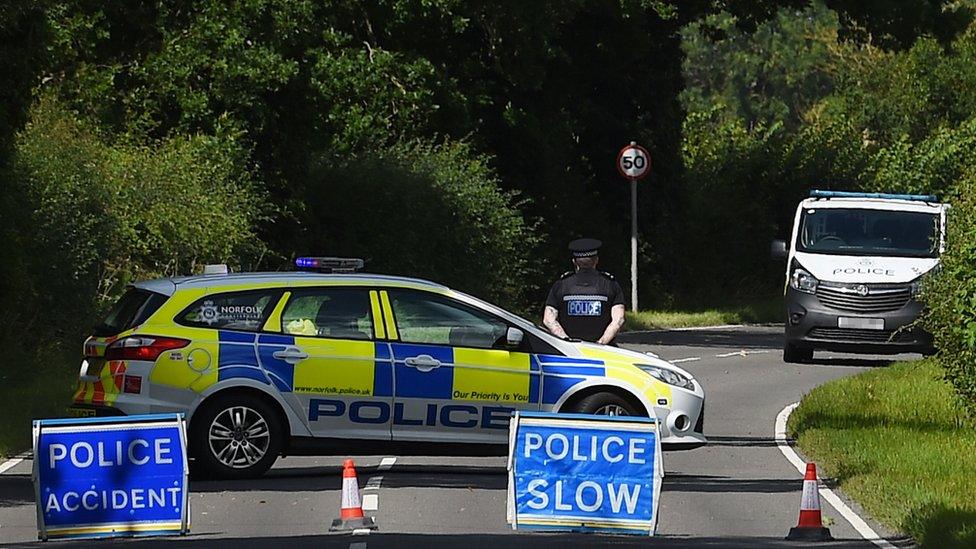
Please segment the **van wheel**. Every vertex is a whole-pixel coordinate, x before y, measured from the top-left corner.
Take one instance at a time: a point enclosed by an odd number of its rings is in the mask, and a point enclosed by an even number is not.
[[[810,363],[813,358],[813,348],[802,348],[787,342],[784,344],[783,357],[784,362],[789,363]]]
[[[265,473],[277,459],[283,445],[283,431],[277,410],[261,399],[239,395],[220,395],[204,403],[203,407],[194,414],[191,427],[191,450],[197,467],[207,476],[224,479],[254,478]]]
[[[625,416],[639,416],[643,415],[641,411],[625,399],[613,393],[605,392],[600,392],[585,397],[570,407],[568,411],[576,413],[598,415]]]

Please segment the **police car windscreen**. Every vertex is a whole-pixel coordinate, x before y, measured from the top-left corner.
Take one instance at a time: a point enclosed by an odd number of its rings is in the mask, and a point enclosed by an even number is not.
[[[118,300],[106,316],[104,320],[93,329],[93,335],[101,337],[111,336],[141,324],[161,306],[168,298],[164,295],[140,289],[130,288]]]
[[[938,253],[939,233],[939,215],[919,212],[861,209],[821,208],[809,208],[804,211],[797,246],[800,252],[848,255],[913,257],[936,257]]]

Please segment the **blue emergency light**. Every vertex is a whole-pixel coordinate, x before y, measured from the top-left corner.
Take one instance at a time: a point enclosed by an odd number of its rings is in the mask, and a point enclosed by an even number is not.
[[[872,193],[841,191],[819,190],[815,189],[810,191],[810,197],[815,198],[861,198],[884,199],[892,199],[913,201],[934,202],[938,202],[938,198],[934,195],[918,195],[902,194],[880,193]]]
[[[295,259],[295,264],[298,269],[303,270],[331,273],[350,273],[355,272],[363,268],[365,260],[357,258],[317,257],[299,257]]]

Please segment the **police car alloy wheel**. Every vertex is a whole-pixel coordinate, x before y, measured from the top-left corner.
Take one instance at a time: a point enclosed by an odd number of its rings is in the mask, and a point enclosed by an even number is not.
[[[572,412],[587,414],[617,416],[636,416],[643,415],[639,409],[625,399],[613,393],[605,392],[600,392],[586,397],[581,400],[572,407]]]
[[[217,478],[246,478],[259,476],[269,469],[277,458],[282,446],[282,428],[277,412],[263,400],[241,396],[229,395],[205,403],[193,418],[191,427],[192,435],[191,445],[194,450],[195,465],[205,473]]]

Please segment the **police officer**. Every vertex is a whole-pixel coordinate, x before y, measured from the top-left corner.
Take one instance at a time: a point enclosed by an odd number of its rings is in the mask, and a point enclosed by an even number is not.
[[[625,308],[621,287],[610,274],[596,269],[598,262],[598,250],[602,242],[596,239],[585,238],[572,241],[569,245],[575,270],[567,272],[551,287],[545,307],[543,323],[552,334],[562,338],[570,338],[596,342],[602,344],[612,344],[624,322]]]

